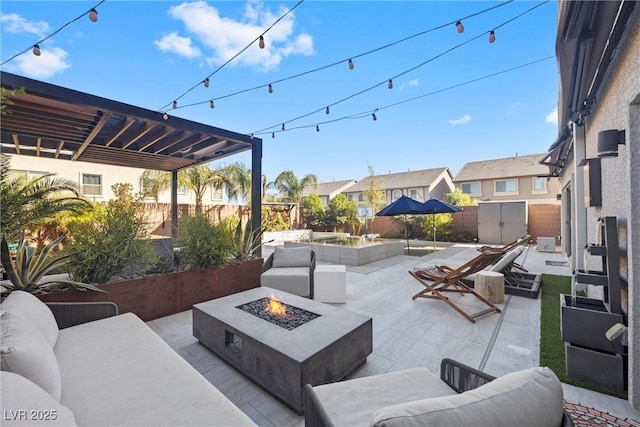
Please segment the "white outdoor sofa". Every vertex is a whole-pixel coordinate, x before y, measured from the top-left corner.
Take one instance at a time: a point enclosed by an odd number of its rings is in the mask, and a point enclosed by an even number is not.
[[[1,401],[2,425],[127,426],[185,426],[190,425],[253,426],[256,424],[172,349],[138,317],[131,313],[117,315],[117,307],[111,303],[63,304],[52,304],[51,309],[34,296],[26,292],[14,291],[0,305],[2,331],[1,356]],[[60,320],[60,329],[54,317],[54,311]]]

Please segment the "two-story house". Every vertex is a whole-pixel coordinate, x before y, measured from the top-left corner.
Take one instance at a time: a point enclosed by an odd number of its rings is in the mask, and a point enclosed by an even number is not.
[[[386,174],[382,175],[375,175],[376,185],[384,191],[387,204],[392,202],[404,195],[419,201],[423,202],[431,198],[443,199],[446,194],[451,192],[454,188],[451,171],[446,167],[439,168]],[[365,205],[366,201],[365,192],[371,188],[370,180],[372,176],[367,176],[345,190],[343,192],[349,200],[354,200],[360,205]]]
[[[309,186],[304,189],[303,199],[313,193],[318,195],[323,204],[324,207],[327,208],[331,200],[337,195],[345,191],[356,183],[356,180],[352,179],[353,180],[345,180],[321,183],[318,183],[317,186]]]

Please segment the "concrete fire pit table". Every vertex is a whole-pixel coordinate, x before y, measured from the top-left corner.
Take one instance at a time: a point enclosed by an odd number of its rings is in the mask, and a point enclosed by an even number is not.
[[[260,287],[193,306],[193,335],[204,345],[225,361],[298,413],[304,413],[304,384],[317,385],[340,381],[365,362],[367,357],[372,351],[372,321],[370,317],[266,287]],[[290,330],[238,308],[246,304],[273,296],[287,306],[319,315],[307,323]]]

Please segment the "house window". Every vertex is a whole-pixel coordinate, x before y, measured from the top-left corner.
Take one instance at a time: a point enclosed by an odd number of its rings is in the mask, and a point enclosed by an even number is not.
[[[410,191],[410,197],[418,201],[423,201],[423,193],[422,189],[413,189],[411,190]]]
[[[218,189],[211,187],[211,201],[223,202],[223,192],[222,188]]]
[[[347,200],[350,201],[354,200],[355,195],[353,193],[349,193],[348,195],[347,193]]]
[[[533,178],[532,189],[532,194],[543,194],[547,193],[547,179],[545,178],[539,177],[535,177]]]
[[[480,182],[472,182],[468,183],[465,183],[461,184],[461,189],[463,193],[473,195],[480,195],[481,193],[481,186]]]
[[[82,174],[82,193],[85,195],[95,195],[99,196],[102,195],[102,180],[101,175],[86,174]]]
[[[186,186],[182,184],[178,184],[177,190],[177,194],[182,195],[186,195],[187,193],[187,188]]]
[[[365,193],[358,193],[358,202],[364,202],[365,199],[364,194]]]
[[[40,177],[46,174],[47,172],[38,171],[18,170],[10,170],[9,172],[9,176],[13,178],[24,177],[25,177],[29,180]]]
[[[518,179],[512,179],[510,180],[499,180],[495,181],[494,194],[518,194]]]
[[[398,199],[402,196],[402,190],[397,189],[392,191],[392,201],[394,201]]]

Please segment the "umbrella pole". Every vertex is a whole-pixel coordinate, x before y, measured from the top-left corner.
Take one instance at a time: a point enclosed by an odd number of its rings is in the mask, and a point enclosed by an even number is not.
[[[407,218],[406,214],[404,214],[405,222],[405,231],[406,235],[407,247],[408,255],[410,255],[409,237],[408,228]]]
[[[436,249],[436,231],[435,218],[435,214],[432,214],[433,228],[433,244],[434,252]]]

